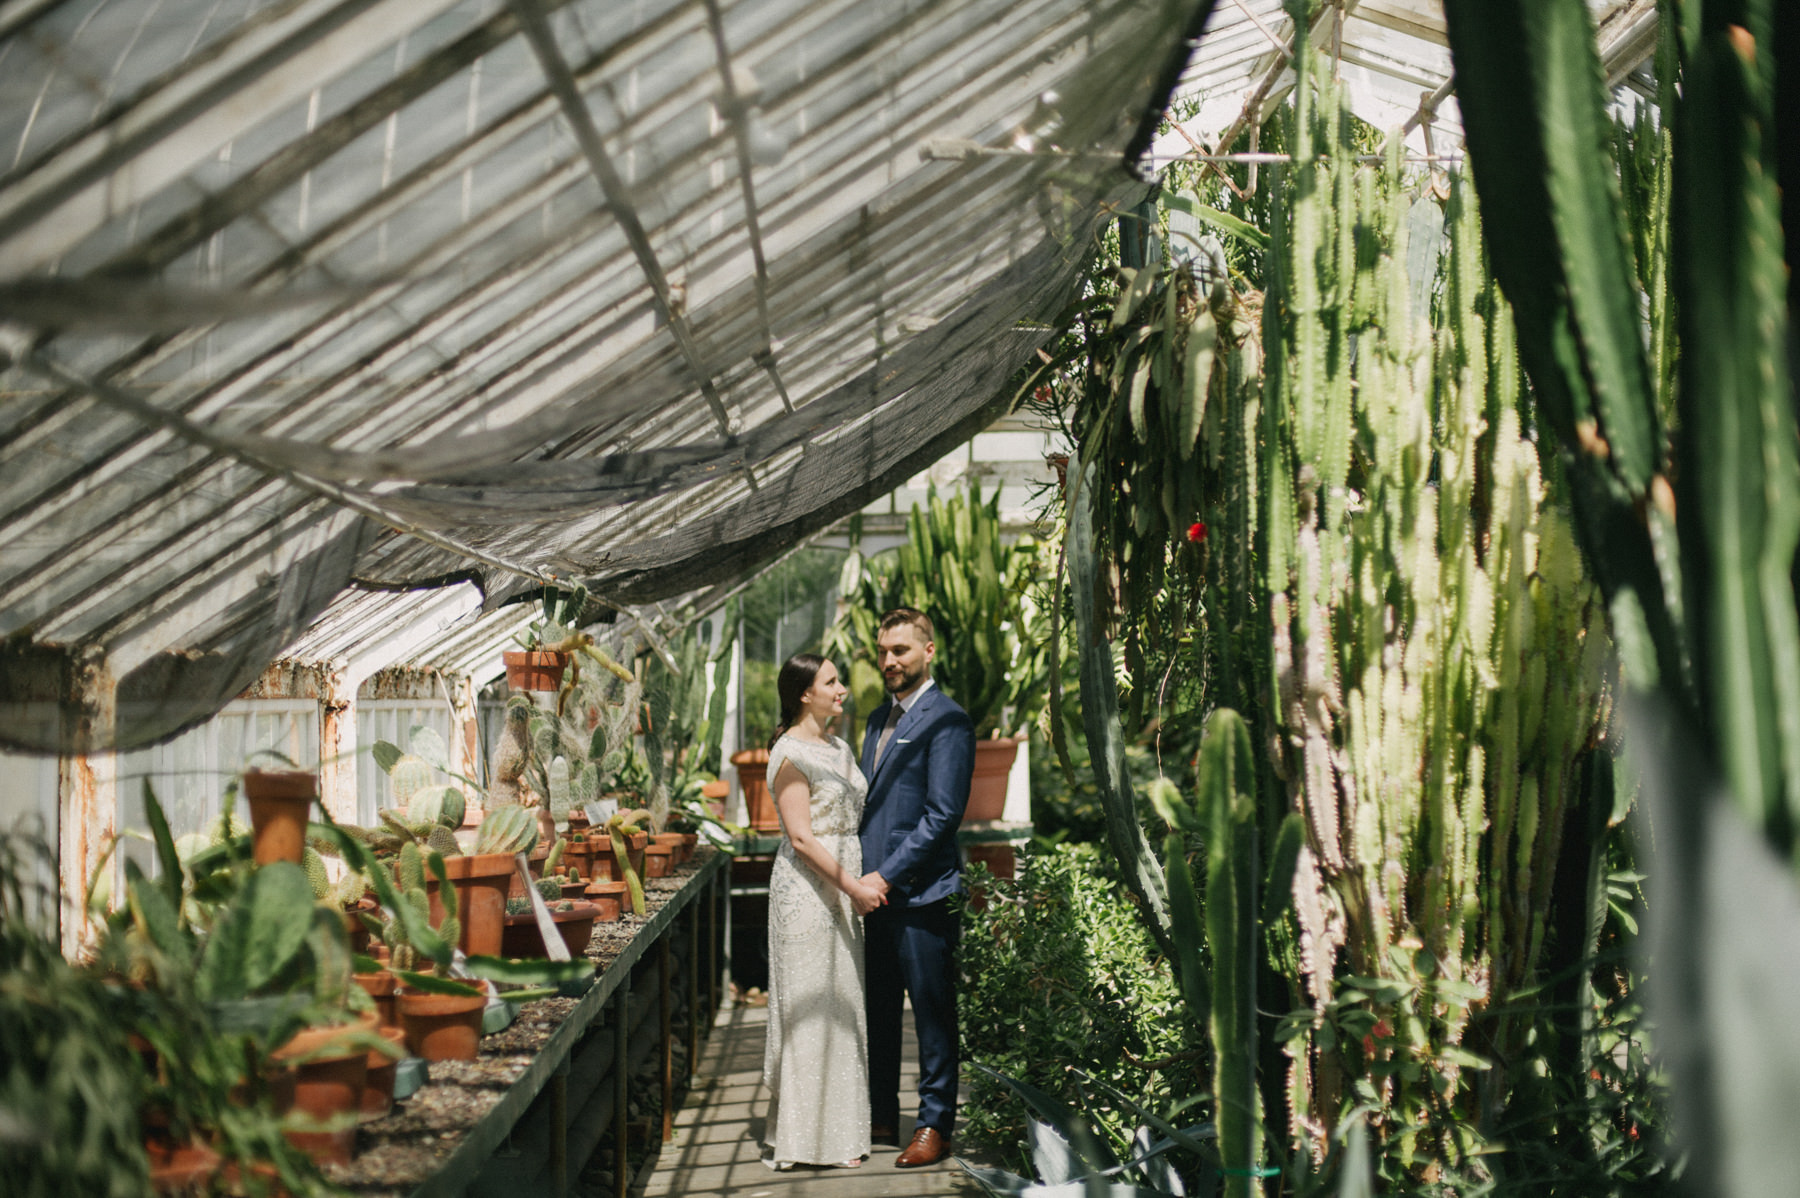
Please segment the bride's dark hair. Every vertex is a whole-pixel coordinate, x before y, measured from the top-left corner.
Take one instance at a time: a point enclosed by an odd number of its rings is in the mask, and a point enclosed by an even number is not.
[[[777,689],[780,708],[780,722],[769,742],[770,749],[789,730],[800,714],[802,696],[813,686],[820,669],[827,660],[818,654],[796,653],[784,662],[778,674]]]

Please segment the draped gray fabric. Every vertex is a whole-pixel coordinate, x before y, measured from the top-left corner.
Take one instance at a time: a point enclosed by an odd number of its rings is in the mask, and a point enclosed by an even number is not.
[[[324,619],[346,626],[385,589],[477,582],[490,609],[551,579],[583,582],[607,603],[647,603],[737,578],[889,489],[1006,407],[1009,381],[1050,333],[1100,224],[1142,194],[1121,153],[1156,110],[1197,26],[1193,3],[977,0],[894,3],[690,0],[166,0],[162,4],[46,2],[0,12],[0,144],[14,156],[0,187],[0,745],[37,751],[143,746],[209,715]]]

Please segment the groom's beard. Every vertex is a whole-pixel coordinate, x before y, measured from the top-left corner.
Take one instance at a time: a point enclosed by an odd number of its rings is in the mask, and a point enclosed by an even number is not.
[[[901,694],[913,689],[924,679],[925,669],[922,664],[918,669],[908,672],[898,670],[884,674],[884,683],[889,694]]]

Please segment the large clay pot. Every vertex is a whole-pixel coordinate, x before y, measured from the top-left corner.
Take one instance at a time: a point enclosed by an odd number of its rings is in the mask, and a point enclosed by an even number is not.
[[[460,931],[458,946],[468,955],[495,955],[499,952],[507,899],[512,878],[515,872],[513,855],[501,853],[443,858],[447,875],[455,893]],[[445,912],[439,893],[441,886],[432,879],[429,885],[430,919],[434,927],[440,923]]]
[[[397,997],[398,978],[386,969],[373,973],[352,975],[354,979],[373,1000],[377,1016],[377,1025],[383,1032],[401,1027]]]
[[[586,893],[587,901],[597,908],[596,922],[614,922],[621,918],[625,904],[629,902],[629,887],[625,881],[601,880],[590,884]]]
[[[1010,739],[976,741],[974,770],[970,787],[970,793],[964,816],[965,823],[1001,820],[1004,812],[1008,779],[1017,751],[1017,741]]]
[[[533,911],[507,915],[502,953],[509,958],[541,958],[548,955]],[[594,923],[601,912],[593,903],[579,901],[568,911],[552,911],[551,915],[572,957],[579,957],[591,939]]]
[[[729,783],[723,780],[715,780],[702,785],[702,795],[709,809],[716,819],[722,820],[726,819],[725,802],[729,795]]]
[[[360,1044],[344,1047],[347,1032],[356,1028],[374,1032],[378,1017],[369,1011],[350,1024],[304,1029],[271,1055],[278,1062],[292,1062],[296,1071],[294,1108],[314,1120],[342,1124],[335,1130],[284,1132],[290,1143],[322,1162],[343,1163],[352,1157],[355,1139],[355,1116],[360,1113],[367,1072],[368,1049]]]
[[[780,824],[774,801],[768,789],[766,775],[769,752],[765,747],[740,751],[732,755],[731,762],[737,767],[739,780],[744,796],[750,828],[760,832],[779,832]]]
[[[253,854],[256,864],[263,865],[275,861],[301,862],[309,813],[318,793],[318,775],[303,771],[270,771],[250,770],[244,776],[244,791],[249,805],[253,832]]]
[[[384,1117],[392,1109],[394,1088],[399,1059],[371,1049],[367,1056],[367,1072],[360,1114],[365,1121]],[[400,1027],[383,1027],[380,1034],[398,1049],[404,1051],[404,1030]]]
[[[477,1055],[487,997],[486,992],[468,996],[439,994],[412,990],[402,986],[398,994],[408,1054],[426,1060],[474,1060]]]
[[[548,651],[503,651],[503,657],[508,685],[512,690],[533,691],[555,691],[559,688],[569,661],[568,653]]]
[[[697,852],[698,834],[694,832],[681,833],[681,846],[678,858],[679,862],[684,863],[693,859]]]

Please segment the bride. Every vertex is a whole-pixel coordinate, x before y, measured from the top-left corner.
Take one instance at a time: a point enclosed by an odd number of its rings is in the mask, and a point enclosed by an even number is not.
[[[770,982],[764,1080],[770,1092],[765,1138],[770,1168],[785,1169],[796,1163],[860,1166],[870,1147],[862,916],[882,904],[883,896],[859,880],[863,874],[858,828],[868,786],[847,743],[829,733],[847,693],[832,662],[804,652],[784,662],[777,680],[782,726],[771,746],[767,774],[784,833],[770,876],[769,952]]]

